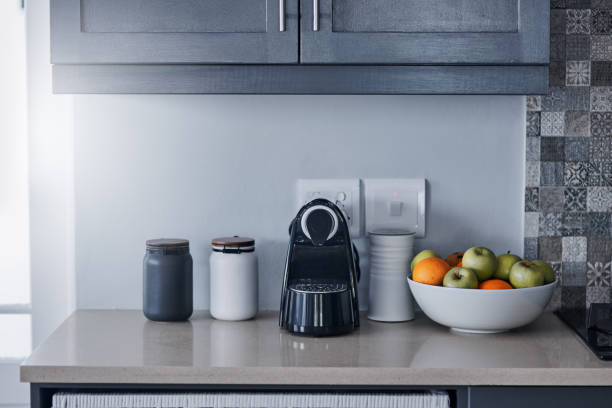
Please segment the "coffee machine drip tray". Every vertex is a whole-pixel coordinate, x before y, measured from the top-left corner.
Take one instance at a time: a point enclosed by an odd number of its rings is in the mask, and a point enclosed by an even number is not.
[[[296,292],[319,293],[323,294],[328,293],[335,293],[347,291],[349,285],[345,282],[335,280],[313,279],[299,279],[289,284],[289,289]]]

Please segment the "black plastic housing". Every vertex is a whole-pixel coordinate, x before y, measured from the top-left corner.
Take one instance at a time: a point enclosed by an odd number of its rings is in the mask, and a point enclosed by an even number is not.
[[[281,297],[280,326],[292,333],[314,336],[328,336],[348,333],[359,326],[359,312],[357,290],[359,275],[358,254],[351,241],[347,222],[341,210],[333,203],[324,199],[316,199],[305,205],[292,221],[290,228],[290,238]],[[327,213],[334,222],[329,222],[322,213]],[[310,231],[304,231],[303,226]]]

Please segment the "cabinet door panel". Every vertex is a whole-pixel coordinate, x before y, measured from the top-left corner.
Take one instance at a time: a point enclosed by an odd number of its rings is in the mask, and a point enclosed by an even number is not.
[[[547,64],[549,55],[549,4],[544,0],[302,0],[301,49],[301,62],[310,63],[417,64]],[[320,30],[314,31],[314,20],[318,20]],[[318,6],[318,19],[314,14],[314,7]]]
[[[298,0],[52,0],[52,62],[58,64],[138,63],[157,64],[186,63],[296,63],[298,58],[297,8]]]

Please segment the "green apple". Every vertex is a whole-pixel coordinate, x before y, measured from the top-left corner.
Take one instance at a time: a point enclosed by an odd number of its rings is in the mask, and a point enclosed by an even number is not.
[[[511,267],[517,262],[521,261],[520,257],[509,252],[506,254],[502,254],[497,257],[497,268],[494,274],[494,278],[501,279],[507,281],[509,280],[509,275]]]
[[[551,265],[546,262],[542,260],[536,260],[531,262],[539,267],[544,279],[544,284],[548,284],[553,282],[555,279],[555,274],[553,269]]]
[[[530,261],[519,261],[512,266],[509,276],[509,280],[513,287],[518,288],[528,288],[542,285],[544,281],[544,276],[541,270],[541,267]]]
[[[442,259],[440,255],[434,251],[432,250],[424,250],[420,252],[413,258],[413,259],[411,263],[411,270],[413,270],[416,264],[422,260],[433,257],[436,257]]]
[[[474,270],[478,276],[479,281],[489,280],[497,270],[497,259],[494,253],[490,249],[483,247],[472,247],[465,252],[462,261],[462,266]]]
[[[471,269],[463,267],[454,267],[446,273],[443,279],[443,287],[455,288],[476,289],[478,288],[478,277],[475,271]]]

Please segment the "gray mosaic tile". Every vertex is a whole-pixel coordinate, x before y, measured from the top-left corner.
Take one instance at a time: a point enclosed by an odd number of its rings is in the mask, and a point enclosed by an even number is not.
[[[539,187],[541,178],[540,176],[541,168],[541,163],[538,161],[526,161],[526,170],[525,174],[526,178],[525,182],[527,187]]]
[[[610,187],[612,187],[612,161],[606,161],[600,163],[602,172],[601,178],[601,186]]]
[[[566,35],[562,34],[550,34],[550,59],[553,61],[559,60],[564,62],[566,59]],[[588,55],[587,57],[571,58],[576,60],[589,58]],[[576,35],[571,37],[577,37]],[[589,56],[590,54],[590,48],[589,51]],[[588,37],[589,36],[583,36]]]
[[[589,137],[568,137],[565,141],[565,161],[589,161]]]
[[[532,259],[536,258],[544,260],[548,262],[560,262],[562,259],[562,248],[561,237],[548,237],[542,236],[537,239],[538,244],[537,245],[538,251],[537,256],[531,256],[527,258]]]
[[[546,306],[545,311],[550,312],[552,312],[558,310],[562,307],[562,295],[561,291],[562,291],[560,284],[557,285],[557,286],[553,288],[553,293],[551,297],[551,299],[548,305]]]
[[[612,213],[608,212],[587,212],[587,228],[586,233],[591,237],[600,237],[607,238],[611,236]]]
[[[554,264],[561,283],[556,292],[552,307],[575,308],[596,301],[612,301],[612,0],[551,0],[550,73],[549,95],[527,97],[525,218],[524,231],[524,251],[527,258],[542,258]]]
[[[564,162],[564,185],[572,187],[586,187],[588,183],[588,162]]]
[[[610,262],[605,263],[603,262],[587,262],[587,286],[606,287],[610,287],[612,284],[612,275],[610,272]]]
[[[525,190],[525,212],[539,211],[539,187],[527,187]]]
[[[523,256],[528,259],[534,259],[538,258],[538,238],[525,238],[524,241]]]
[[[612,10],[604,9],[600,9],[594,8],[591,13],[592,26],[590,31],[594,34],[612,34]],[[569,19],[568,21],[568,28],[569,26]]]
[[[593,303],[606,303],[610,302],[610,287],[591,286],[586,287],[586,308]]]
[[[564,112],[541,112],[540,129],[540,134],[543,136],[564,136],[565,117]]]
[[[586,262],[563,262],[561,270],[562,278],[562,285],[570,287],[573,286],[585,286],[587,282],[586,271]]]
[[[527,110],[530,111],[541,111],[542,107],[541,106],[541,96],[537,95],[538,96],[527,96],[526,100]]]
[[[590,162],[588,170],[588,187],[612,187],[612,162],[608,161],[603,161],[599,162]]]
[[[563,111],[568,109],[566,108],[567,100],[567,89],[564,87],[551,87],[549,90],[549,94],[541,97],[541,108],[543,112]],[[588,108],[584,109],[575,109],[578,110],[588,110]]]
[[[564,211],[569,212],[585,212],[587,209],[586,201],[587,199],[587,188],[572,187],[568,187],[564,189]]]
[[[567,16],[566,21],[566,34],[590,34],[591,30],[591,9],[566,9]]]
[[[524,238],[537,238],[539,234],[539,213],[535,212],[525,212],[524,233]]]
[[[543,186],[564,186],[564,167],[563,162],[540,162],[540,184]]]
[[[587,230],[587,214],[584,212],[564,212],[563,215],[563,219],[562,236],[571,236],[584,235]]]
[[[608,137],[591,137],[589,145],[589,150],[590,160],[595,162],[602,161],[608,161],[612,160],[612,138]]]
[[[526,119],[526,128],[527,136],[540,136],[540,112],[527,112]]]
[[[565,55],[567,60],[589,60],[591,52],[590,39],[589,35],[569,35],[564,39],[565,47]],[[553,43],[551,35],[551,47]]]
[[[562,289],[562,307],[565,309],[581,309],[585,308],[586,304],[586,286],[579,287],[575,286],[563,286]]]
[[[593,111],[612,111],[612,87],[590,87],[590,109]]]
[[[608,35],[596,35],[591,37],[591,61],[607,61],[612,60],[612,36]]]
[[[562,237],[562,260],[565,262],[587,262],[587,237]]]
[[[591,112],[591,132],[592,136],[599,137],[608,137],[612,136],[612,112]]]
[[[540,190],[540,205],[541,211],[546,212],[562,212],[564,207],[564,187],[541,187]]]
[[[591,78],[591,66],[590,61],[566,61],[566,86],[589,86]]]
[[[604,161],[596,162],[594,161],[589,163],[589,176],[588,183],[589,187],[612,187],[612,161]]]
[[[612,212],[612,187],[588,187],[587,192],[587,210],[590,212]]]
[[[539,233],[541,237],[562,236],[562,213],[540,213],[539,220]],[[542,250],[542,247],[539,249]]]
[[[593,61],[591,69],[591,86],[612,86],[612,61]]]
[[[565,119],[564,132],[565,136],[590,136],[590,130],[591,126],[590,121],[590,113],[587,111],[566,111],[565,114]]]
[[[602,186],[603,180],[603,173],[602,162],[588,162],[588,187],[597,187]]]
[[[591,8],[608,9],[612,9],[612,0],[591,0]]]
[[[566,110],[575,111],[584,111],[589,110],[590,104],[590,98],[589,87],[567,87],[566,90]]]
[[[565,138],[561,137],[545,137],[541,138],[540,145],[540,153],[541,151],[540,160],[543,161],[547,161],[560,162],[564,160],[565,156]]]
[[[550,61],[549,66],[549,86],[562,86],[566,85],[566,65],[565,61]]]
[[[571,9],[587,9],[591,8],[591,1],[589,0],[566,0],[566,8]]]
[[[612,238],[606,237],[594,237],[588,236],[588,253],[587,258],[588,262],[604,262],[604,263],[612,261]]]
[[[526,144],[526,159],[532,161],[536,161],[540,159],[540,137],[527,137]],[[587,156],[588,154],[588,147],[587,149]]]
[[[558,33],[565,34],[567,30],[567,14],[565,10],[551,10],[550,15],[550,33]]]

